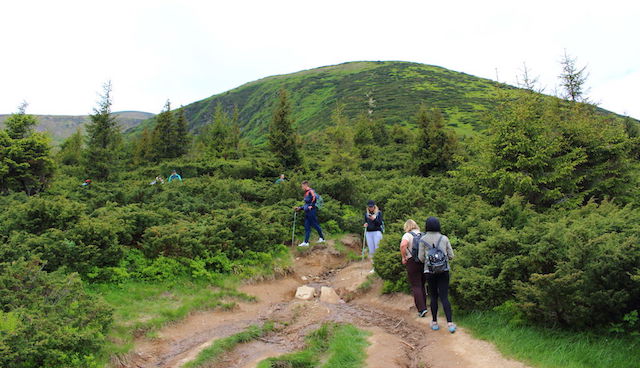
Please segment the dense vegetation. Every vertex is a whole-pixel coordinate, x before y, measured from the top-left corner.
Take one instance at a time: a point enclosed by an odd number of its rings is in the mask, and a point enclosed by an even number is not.
[[[349,114],[350,102],[334,104],[322,130],[315,130],[298,139],[293,128],[310,105],[300,100],[305,88],[263,101],[260,114],[269,114],[271,144],[256,145],[250,121],[243,120],[243,111],[254,107],[239,104],[231,117],[220,105],[206,106],[212,121],[194,140],[184,128],[190,107],[173,114],[168,103],[155,126],[136,137],[121,137],[110,110],[110,89],[108,84],[84,136],[77,134],[69,138],[54,157],[44,136],[32,130],[34,119],[21,110],[0,133],[2,187],[0,225],[0,351],[16,366],[94,366],[112,321],[109,309],[93,294],[84,293],[83,284],[100,291],[100,285],[187,280],[212,283],[222,275],[253,276],[257,267],[275,268],[274,261],[287,251],[284,245],[291,237],[292,206],[300,202],[299,182],[306,178],[326,201],[318,216],[327,233],[360,232],[365,200],[374,198],[385,214],[387,232],[375,260],[375,269],[385,281],[385,291],[407,291],[406,277],[397,252],[403,222],[410,217],[421,223],[430,215],[439,216],[458,256],[453,262],[452,292],[456,308],[468,310],[499,310],[515,324],[538,324],[566,329],[596,329],[610,333],[639,333],[640,288],[639,133],[636,121],[603,114],[591,105],[561,100],[523,90],[491,91],[492,110],[475,123],[487,129],[472,137],[460,138],[450,127],[453,115],[432,100],[398,95],[397,100],[412,107],[411,127],[391,122],[363,98],[361,113]],[[167,176],[174,169],[183,179],[150,185],[157,175]],[[283,171],[289,179],[280,185],[272,182]],[[248,127],[241,139],[239,126]],[[459,106],[478,102],[472,98]],[[89,177],[93,183],[80,185]]]

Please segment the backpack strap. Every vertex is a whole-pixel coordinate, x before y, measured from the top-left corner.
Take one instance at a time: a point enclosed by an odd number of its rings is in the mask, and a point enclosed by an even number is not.
[[[434,248],[437,247],[439,248],[439,245],[443,237],[443,235],[440,235],[440,236],[437,243],[434,247]]]

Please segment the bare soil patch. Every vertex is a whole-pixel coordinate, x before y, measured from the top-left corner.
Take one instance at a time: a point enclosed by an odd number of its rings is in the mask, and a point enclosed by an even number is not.
[[[306,250],[295,259],[292,273],[286,278],[242,286],[240,290],[257,298],[257,302],[242,302],[232,311],[206,311],[195,313],[178,323],[166,327],[160,331],[155,339],[138,338],[135,349],[127,360],[113,366],[118,367],[179,367],[194,358],[215,340],[240,332],[252,324],[261,324],[268,320],[275,322],[276,328],[273,332],[255,341],[240,345],[208,366],[215,368],[237,368],[254,367],[263,359],[302,349],[305,343],[305,336],[325,322],[351,323],[370,332],[367,367],[447,368],[454,367],[493,367],[524,368],[524,364],[503,358],[491,344],[474,339],[460,328],[453,336],[445,330],[431,331],[429,327],[430,316],[418,319],[411,296],[405,295],[380,295],[380,281],[376,282],[371,290],[365,293],[358,289],[367,279],[372,266],[370,261],[347,263],[333,247],[333,242]],[[319,292],[322,286],[334,287],[340,297],[349,301],[335,304],[322,303],[316,298],[308,302],[294,299],[296,288],[302,285],[314,287]],[[350,247],[361,247],[360,240],[352,235],[341,241]]]

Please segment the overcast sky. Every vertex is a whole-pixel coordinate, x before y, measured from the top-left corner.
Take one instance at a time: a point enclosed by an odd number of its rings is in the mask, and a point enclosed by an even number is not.
[[[548,94],[553,93],[558,83],[559,61],[565,49],[589,70],[589,98],[606,109],[640,118],[640,100],[637,92],[640,85],[639,3],[627,0],[591,1],[426,1],[349,1],[210,0],[206,1],[175,0],[45,1],[18,0],[0,2],[0,113],[14,112],[22,101],[30,103],[27,112],[35,114],[87,114],[93,110],[103,83],[111,79],[113,86],[113,111],[138,110],[158,113],[169,98],[174,106],[184,105],[263,77],[356,60],[400,60],[436,65],[470,74],[513,84],[524,62]]]

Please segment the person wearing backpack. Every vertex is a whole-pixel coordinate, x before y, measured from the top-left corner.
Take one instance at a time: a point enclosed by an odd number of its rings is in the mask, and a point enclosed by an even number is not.
[[[432,322],[431,326],[432,330],[439,330],[437,319],[438,307],[438,298],[441,301],[447,320],[449,332],[454,333],[456,330],[456,326],[452,321],[452,312],[451,305],[448,299],[448,294],[450,277],[449,272],[450,271],[449,262],[454,256],[450,242],[447,236],[441,234],[441,229],[439,220],[435,217],[429,217],[426,221],[425,228],[426,232],[421,238],[419,244],[418,258],[424,263],[424,271],[428,289],[428,293],[431,297],[430,304],[432,315]]]
[[[363,225],[366,229],[366,240],[369,250],[369,258],[372,258],[383,236],[384,226],[382,213],[373,200],[369,200],[364,215],[364,223]],[[371,269],[371,273],[375,272]]]
[[[305,191],[304,198],[304,205],[299,207],[294,207],[295,211],[303,210],[305,213],[305,223],[304,221],[305,235],[304,242],[299,244],[298,246],[303,247],[309,246],[309,240],[312,227],[317,230],[319,237],[318,243],[323,243],[325,242],[322,230],[317,219],[317,206],[319,198],[315,191],[309,186],[309,182],[305,180],[301,184],[301,188]]]
[[[406,266],[408,278],[411,286],[414,302],[418,312],[418,317],[424,317],[427,313],[426,298],[424,264],[418,260],[418,254],[419,244],[422,234],[415,220],[410,219],[405,222],[404,227],[405,234],[402,237],[400,245],[400,251],[402,259],[402,263]]]

